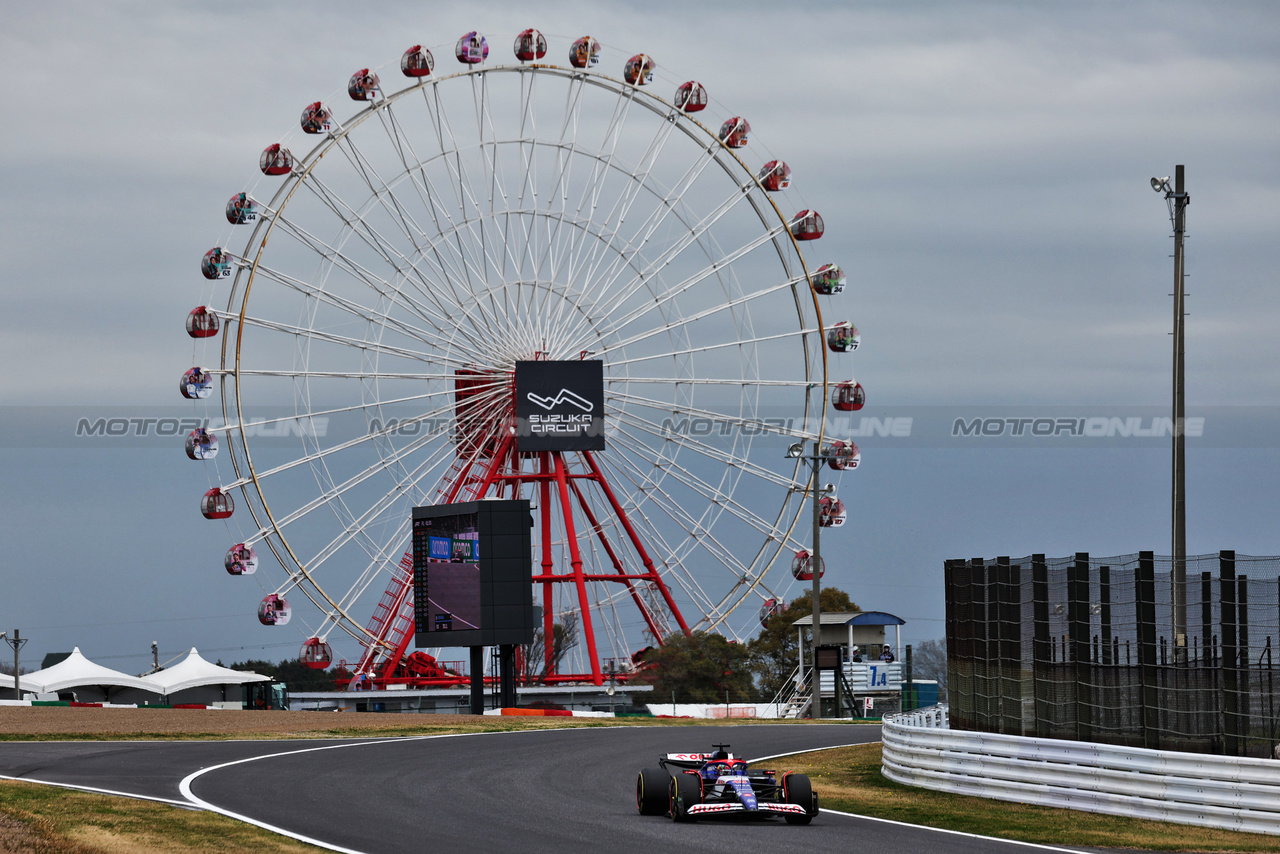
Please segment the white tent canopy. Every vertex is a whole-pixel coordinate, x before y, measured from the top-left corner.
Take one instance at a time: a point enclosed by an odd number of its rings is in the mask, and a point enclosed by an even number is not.
[[[68,658],[52,666],[21,677],[22,690],[38,690],[50,693],[68,690],[79,687],[124,688],[133,688],[160,694],[164,692],[162,686],[147,678],[133,676],[90,662],[76,646]]]
[[[270,677],[251,672],[233,670],[210,663],[199,655],[197,649],[193,647],[184,660],[174,666],[149,675],[147,679],[158,686],[161,694],[170,695],[189,688],[216,685],[239,684],[268,681]]]
[[[22,674],[18,680],[20,689],[25,693],[37,693],[46,691],[43,684],[32,678],[32,674]],[[6,674],[0,674],[0,697],[5,697],[4,692],[11,692],[14,686],[14,677]]]

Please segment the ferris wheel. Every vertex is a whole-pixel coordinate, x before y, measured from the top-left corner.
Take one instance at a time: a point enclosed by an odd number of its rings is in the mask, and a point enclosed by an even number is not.
[[[648,54],[610,56],[593,37],[573,40],[562,63],[547,59],[547,38],[530,29],[516,36],[514,62],[497,62],[484,35],[469,32],[449,48],[459,64],[437,69],[434,50],[415,44],[386,69],[357,69],[342,92],[303,107],[297,131],[261,151],[258,182],[226,202],[229,236],[200,261],[211,295],[186,318],[197,349],[180,391],[206,410],[209,425],[187,436],[187,455],[207,465],[202,515],[227,524],[226,572],[261,583],[260,622],[303,626],[302,659],[321,667],[333,659],[329,639],[360,651],[359,674],[401,660],[412,637],[411,508],[498,496],[532,501],[535,600],[541,608],[547,679],[600,681],[605,670],[626,670],[634,652],[675,632],[709,628],[742,638],[784,600],[807,527],[799,525],[810,478],[782,453],[790,442],[823,438],[827,408],[860,409],[866,394],[838,360],[861,340],[851,322],[823,323],[823,310],[846,283],[839,266],[807,263],[800,249],[824,232],[821,216],[789,200],[790,167],[760,154],[748,121],[727,112],[708,121],[716,106],[698,81],[667,81]],[[603,379],[604,450],[529,451],[515,435],[514,373],[528,362],[598,363]],[[556,630],[571,634],[563,660],[551,654]],[[858,464],[847,454],[833,458],[832,469]],[[822,523],[843,523],[842,507]]]

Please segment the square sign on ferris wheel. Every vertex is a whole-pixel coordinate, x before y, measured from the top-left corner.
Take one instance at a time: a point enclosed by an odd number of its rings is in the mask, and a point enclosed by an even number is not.
[[[519,451],[596,451],[605,449],[603,363],[598,360],[566,360],[562,361],[518,361],[515,366],[516,436]]]

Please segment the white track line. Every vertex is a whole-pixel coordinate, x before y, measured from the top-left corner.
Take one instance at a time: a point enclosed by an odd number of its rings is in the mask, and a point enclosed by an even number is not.
[[[819,812],[834,815],[897,826],[986,841],[1005,843],[1043,851],[1062,852],[1066,854],[1088,854],[1080,849],[1073,849],[958,831],[834,810],[820,807]],[[877,741],[803,750],[763,757],[751,760],[750,765],[773,759],[847,747],[859,746],[863,744],[883,744]]]

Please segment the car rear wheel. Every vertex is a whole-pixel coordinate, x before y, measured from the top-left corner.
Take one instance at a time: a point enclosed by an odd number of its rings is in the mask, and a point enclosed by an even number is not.
[[[806,811],[805,815],[793,814],[787,814],[783,817],[788,824],[803,825],[809,824],[818,811],[817,802],[817,797],[812,791],[811,782],[807,775],[790,773],[783,776],[782,782],[785,800],[789,804],[801,805]]]
[[[669,789],[670,795],[669,801],[671,818],[677,822],[696,822],[696,818],[688,813],[688,807],[702,803],[702,790],[700,778],[693,774],[682,773],[672,776]]]
[[[664,815],[669,810],[671,775],[663,769],[648,768],[639,772],[636,784],[636,803],[640,815]]]

